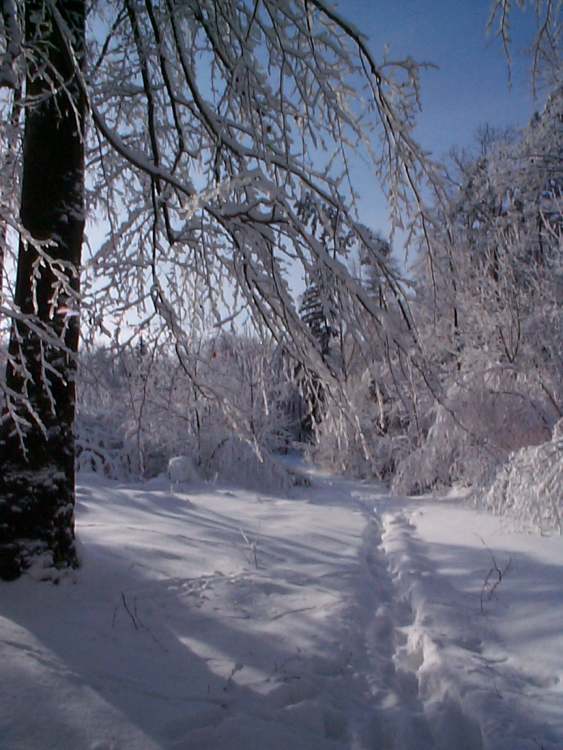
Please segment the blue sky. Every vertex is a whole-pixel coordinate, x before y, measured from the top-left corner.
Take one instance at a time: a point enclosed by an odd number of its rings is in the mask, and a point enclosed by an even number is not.
[[[501,41],[485,31],[490,10],[491,0],[342,0],[337,4],[340,12],[368,37],[370,48],[378,60],[382,59],[384,44],[390,45],[390,57],[397,59],[409,55],[418,61],[434,63],[438,68],[425,71],[422,76],[422,110],[416,132],[419,143],[437,159],[444,158],[453,146],[470,147],[479,126],[487,123],[496,127],[525,126],[534,110],[542,107],[541,97],[534,102],[531,87],[530,62],[524,50],[532,44],[536,20],[533,11],[522,12],[515,7],[511,20],[513,41],[512,52],[512,84],[509,88],[508,68]],[[363,221],[386,232],[386,210],[384,204],[375,198],[373,181],[367,170],[359,175],[359,191],[363,196],[360,206]]]
[[[516,8],[511,19],[513,34],[513,84],[509,90],[507,66],[501,42],[492,35],[487,35],[486,27],[490,6],[490,0],[388,0],[382,3],[375,0],[348,0],[340,4],[341,9],[368,37],[376,56],[381,57],[384,43],[389,43],[393,57],[411,55],[415,60],[435,63],[439,68],[423,73],[423,112],[420,119],[419,138],[440,150],[445,146],[469,142],[477,126],[485,122],[498,125],[525,124],[533,110],[528,60],[523,51],[533,40],[535,20],[532,12],[523,13]]]

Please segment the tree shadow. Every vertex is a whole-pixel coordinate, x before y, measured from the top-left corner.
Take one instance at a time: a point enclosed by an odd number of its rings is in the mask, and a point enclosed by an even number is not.
[[[321,654],[338,651],[339,623],[331,620],[331,608],[358,574],[357,559],[349,552],[326,549],[332,541],[313,531],[306,539],[288,539],[273,532],[259,534],[259,568],[243,563],[235,571],[218,570],[185,577],[157,569],[159,562],[178,570],[186,558],[186,567],[196,571],[197,544],[209,544],[216,551],[241,543],[240,518],[225,505],[225,513],[195,508],[176,496],[139,491],[123,493],[115,486],[113,504],[124,512],[123,526],[131,528],[131,545],[116,548],[111,527],[96,520],[93,504],[100,502],[95,488],[82,496],[78,534],[96,525],[96,539],[80,545],[84,563],[74,580],[64,580],[57,586],[22,579],[4,590],[0,610],[5,651],[11,656],[2,669],[11,694],[0,711],[0,746],[28,750],[50,747],[91,748],[247,747],[254,726],[270,747],[334,748],[347,746],[343,729],[340,737],[328,730],[322,714],[317,722],[292,720],[290,708],[304,701],[323,702],[325,676],[315,668]],[[155,513],[178,523],[178,531],[167,529],[175,542],[162,538],[166,551],[157,548],[159,529],[145,529],[141,545],[136,538],[137,522],[150,506]],[[42,707],[29,716],[29,702]],[[315,589],[314,603],[307,602],[307,592]],[[194,529],[194,533],[182,534],[182,528]]]
[[[442,660],[449,660],[450,676],[466,702],[480,704],[483,712],[498,723],[504,721],[505,729],[514,732],[515,741],[534,738],[542,739],[546,747],[561,747],[563,742],[560,683],[563,678],[560,659],[554,660],[561,642],[561,623],[563,619],[563,570],[561,566],[540,560],[518,548],[518,543],[505,536],[497,550],[492,539],[490,546],[432,542],[430,557],[427,542],[421,539],[411,526],[412,535],[409,539],[405,558],[399,563],[404,587],[414,587],[413,599],[418,609],[414,614],[416,627],[422,628],[439,647]],[[404,500],[405,508],[414,509],[418,503]]]

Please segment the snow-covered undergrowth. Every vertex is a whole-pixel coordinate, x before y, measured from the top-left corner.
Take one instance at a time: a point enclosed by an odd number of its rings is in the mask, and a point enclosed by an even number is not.
[[[486,493],[476,493],[476,505],[487,509],[498,515],[508,515],[533,526],[540,531],[556,530],[562,533],[563,505],[563,419],[554,428],[553,439],[541,445],[522,449],[512,454],[507,462],[500,470]]]
[[[151,347],[127,347],[116,352],[100,348],[83,353],[81,363],[82,383],[77,424],[77,449],[79,470],[93,470],[113,479],[150,479],[166,471],[169,460],[180,455],[190,456],[200,478],[282,489],[288,486],[288,478],[272,456],[276,451],[286,449],[290,439],[288,424],[291,420],[284,407],[290,383],[278,383],[271,346],[248,337],[222,334],[199,341],[197,362],[199,387],[190,380],[170,345],[154,343]]]
[[[235,483],[250,488],[261,488],[265,490],[280,491],[287,490],[291,485],[293,480],[283,464],[266,449],[260,451],[258,446],[241,439],[234,435],[227,435],[207,451],[202,451],[200,462],[204,478],[216,481]]]
[[[392,490],[399,495],[420,494],[449,487],[460,482],[472,486],[481,486],[493,474],[502,470],[513,453],[548,441],[556,418],[552,406],[546,398],[542,399],[524,376],[515,383],[511,373],[487,372],[487,376],[475,374],[451,386],[443,403],[434,403],[426,417],[428,424],[422,444],[408,452],[404,458],[397,461],[397,468],[392,480]]]
[[[284,496],[194,481],[172,487],[164,477],[137,484],[112,482],[93,472],[80,477],[77,525],[83,567],[54,586],[28,576],[2,587],[0,602],[0,748],[10,750],[288,750],[539,750],[563,748],[562,681],[563,676],[562,591],[563,550],[559,539],[503,532],[494,516],[441,503],[392,500],[381,486],[309,473]],[[493,554],[501,569],[512,563],[501,583],[482,592]],[[287,470],[300,472],[294,461]]]

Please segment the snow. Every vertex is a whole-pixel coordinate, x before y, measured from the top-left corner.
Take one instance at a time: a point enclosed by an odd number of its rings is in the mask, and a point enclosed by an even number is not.
[[[406,642],[403,658],[412,659],[416,655],[419,694],[425,703],[427,716],[444,714],[444,705],[452,704],[480,727],[483,742],[466,746],[505,750],[563,748],[563,539],[560,535],[542,536],[510,528],[507,521],[456,504],[434,503],[406,503],[402,512],[395,510],[383,515],[383,547],[399,597],[410,602],[410,620],[402,632]]]
[[[168,475],[169,479],[172,484],[191,482],[199,479],[197,470],[193,461],[189,456],[182,455],[171,458],[168,463]]]
[[[310,472],[308,478],[284,497],[193,481],[171,489],[166,476],[140,484],[117,483],[93,474],[80,475],[77,530],[83,568],[51,585],[28,576],[2,587],[0,612],[0,747],[13,750],[273,749],[438,750],[554,750],[563,748],[563,539],[559,536],[538,536],[508,529],[499,519],[458,503],[390,499],[383,487]],[[493,556],[505,574],[490,596],[482,590]]]

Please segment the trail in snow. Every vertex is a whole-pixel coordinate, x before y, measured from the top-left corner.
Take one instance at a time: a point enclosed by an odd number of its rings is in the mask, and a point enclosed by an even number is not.
[[[562,750],[563,744],[563,539],[559,536],[546,537],[508,530],[508,522],[461,507],[439,503],[405,503],[404,511],[386,513],[383,517],[383,547],[396,588],[396,596],[410,602],[413,613],[412,625],[405,629],[406,641],[403,655],[417,666],[418,693],[425,705],[425,713],[443,747],[447,747],[446,737],[453,731],[451,746],[500,750]],[[455,728],[462,724],[465,740],[457,736]],[[460,712],[464,720],[453,721]]]
[[[134,486],[106,482],[88,474],[82,481],[77,526],[85,566],[56,586],[25,579],[3,587],[0,608],[0,748],[8,750],[203,750],[282,749],[421,750],[554,750],[563,748],[563,721],[558,710],[563,656],[530,671],[530,652],[519,660],[500,604],[511,591],[505,582],[480,612],[479,580],[490,553],[478,539],[469,554],[459,541],[472,522],[481,530],[491,521],[480,514],[450,506],[390,501],[383,487],[312,475],[312,487],[297,487],[290,498],[273,497],[229,487],[190,486],[173,493],[163,480]],[[530,567],[531,556],[517,558],[515,576],[552,570],[551,593],[543,598],[543,643],[556,651],[563,643],[556,621],[563,613],[554,562],[558,547]],[[450,519],[448,556],[436,528]],[[502,544],[529,543],[529,538],[507,535]],[[511,615],[522,614],[514,598]]]

